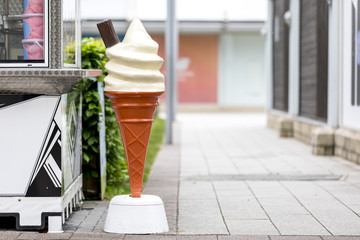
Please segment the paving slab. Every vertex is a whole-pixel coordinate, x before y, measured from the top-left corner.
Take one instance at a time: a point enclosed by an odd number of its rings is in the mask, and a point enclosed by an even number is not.
[[[259,219],[253,220],[249,219],[251,220],[226,220],[226,223],[228,228],[231,235],[276,235],[280,234],[278,230],[273,225],[270,220],[265,220]]]
[[[0,239],[3,240],[10,240],[15,239],[22,233],[18,232],[0,232]]]
[[[71,233],[22,233],[17,239],[36,240],[51,239],[55,239],[62,240],[69,239],[71,238],[73,234]]]
[[[179,199],[182,200],[203,199],[215,199],[216,197],[213,187],[211,182],[191,181],[182,181],[180,182],[179,195]]]
[[[172,236],[156,235],[126,235],[124,239],[125,240],[176,240],[176,236]]]
[[[221,215],[222,214],[212,215],[197,215],[196,213],[190,216],[186,215],[179,215],[178,222],[178,235],[188,235],[209,234],[229,234],[225,224]]]
[[[354,212],[358,215],[360,215],[360,204],[350,204],[346,206],[348,207]]]
[[[331,235],[329,231],[322,226],[313,216],[309,215],[282,215],[272,216],[270,215],[271,220],[280,232],[281,235],[302,235],[305,231],[307,235]]]
[[[123,234],[119,234],[103,233],[74,233],[70,239],[73,240],[90,240],[97,239],[110,240],[121,239],[125,236]]]
[[[195,214],[198,215],[206,216],[221,215],[220,209],[217,201],[214,197],[213,199],[203,199],[179,200],[179,212],[181,212],[181,215],[188,216],[186,215],[191,216]]]
[[[249,219],[268,219],[268,217],[261,206],[258,202],[254,197],[244,198],[238,198],[234,197],[236,198],[219,198],[219,202],[221,209],[221,211],[223,215],[226,220],[230,219],[234,220]]]
[[[270,236],[270,240],[321,240],[323,239],[319,236]]]
[[[288,216],[309,215],[311,214],[301,205],[294,206],[288,205],[285,205],[281,206],[263,206],[263,207],[266,212],[271,218],[275,217]]]
[[[191,236],[177,236],[177,240],[216,240],[219,238],[215,235],[195,235]]]
[[[270,237],[268,236],[255,236],[251,235],[249,236],[245,235],[241,236],[237,235],[223,236],[219,235],[218,238],[218,240],[270,240]]]
[[[360,236],[323,236],[322,239],[325,240],[360,240]]]

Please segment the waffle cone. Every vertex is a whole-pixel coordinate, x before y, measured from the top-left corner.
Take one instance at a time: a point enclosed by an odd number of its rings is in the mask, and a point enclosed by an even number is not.
[[[133,197],[141,197],[143,180],[143,176],[146,156],[152,123],[154,120],[154,116],[155,110],[158,105],[158,98],[164,92],[127,92],[105,91],[105,95],[111,99],[113,108],[115,112],[119,126],[125,151],[127,162],[130,181],[131,195]]]

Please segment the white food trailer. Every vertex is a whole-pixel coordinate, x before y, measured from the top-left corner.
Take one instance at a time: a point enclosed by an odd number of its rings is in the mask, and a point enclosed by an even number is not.
[[[82,176],[81,166],[82,156],[81,146],[82,118],[82,88],[93,81],[92,77],[99,75],[102,71],[92,70],[80,70],[81,65],[79,0],[0,0],[0,217],[16,217],[16,229],[46,229],[50,232],[62,232],[62,225],[73,209],[81,202]],[[63,51],[69,45],[73,46],[73,52]],[[80,82],[84,77],[90,77],[89,83]]]

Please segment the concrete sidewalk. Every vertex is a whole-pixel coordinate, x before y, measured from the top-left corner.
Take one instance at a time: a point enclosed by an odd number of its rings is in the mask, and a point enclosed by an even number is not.
[[[360,167],[349,162],[336,157],[328,157],[312,156],[310,147],[292,139],[279,139],[274,132],[265,128],[265,116],[261,114],[230,114],[189,114],[180,116],[181,128],[181,140],[180,151],[181,159],[178,226],[180,235],[193,234],[267,235],[330,235],[360,235]]]
[[[224,240],[269,239],[273,240],[284,239],[360,239],[360,167],[337,157],[321,157],[311,155],[310,147],[292,139],[279,139],[275,132],[265,128],[265,114],[229,113],[180,114],[178,119],[175,145],[164,145],[158,156],[144,190],[145,194],[154,194],[160,196],[165,204],[170,229],[169,233],[157,235],[132,235],[110,234],[102,232],[108,202],[85,202],[83,211],[76,211],[64,227],[65,234],[45,234],[25,232],[0,232],[0,239],[172,239],[213,239]]]

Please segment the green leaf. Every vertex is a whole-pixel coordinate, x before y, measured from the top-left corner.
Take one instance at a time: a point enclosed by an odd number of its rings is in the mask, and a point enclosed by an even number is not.
[[[94,171],[92,171],[91,173],[91,177],[92,176],[96,178],[99,178],[99,176],[98,172]]]
[[[90,103],[88,107],[90,109],[98,108],[96,107],[98,106],[93,103]]]
[[[88,145],[91,145],[95,143],[95,139],[97,138],[93,137],[90,137],[87,141]]]
[[[83,152],[83,159],[87,162],[91,161],[90,160],[90,158],[86,152]]]
[[[85,130],[83,132],[83,139],[86,140],[90,137],[90,132],[89,132]]]

